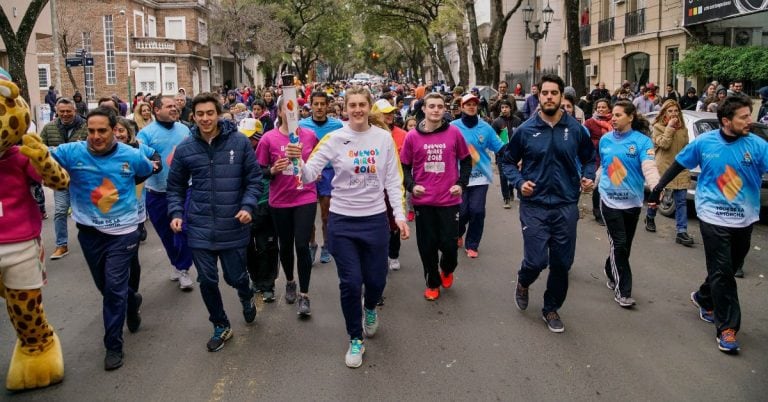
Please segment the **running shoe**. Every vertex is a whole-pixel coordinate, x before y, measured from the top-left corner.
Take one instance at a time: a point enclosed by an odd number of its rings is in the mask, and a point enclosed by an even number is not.
[[[504,200],[504,204],[503,208],[506,209],[511,209],[511,202],[509,198],[505,199]]]
[[[320,258],[320,262],[324,264],[330,262],[332,257],[326,246],[322,246],[321,249]]]
[[[606,286],[611,290],[615,290],[616,284],[613,280],[609,279],[608,279],[606,283]]]
[[[177,281],[179,280],[181,275],[181,271],[175,268],[176,267],[171,267],[171,270],[169,278],[172,281]]]
[[[656,232],[655,218],[646,216],[645,221],[645,227],[646,231],[651,232]]]
[[[479,254],[477,250],[469,249],[466,250],[467,257],[472,258],[478,258]]]
[[[207,349],[211,352],[215,352],[220,350],[224,347],[224,343],[232,337],[232,332],[229,326],[214,326],[214,334],[207,343]]]
[[[407,217],[407,221],[409,222],[413,222],[415,219],[415,211],[409,211]]]
[[[310,256],[312,265],[314,265],[316,263],[317,259],[317,255],[318,245],[316,244],[309,246]]]
[[[710,323],[714,323],[713,310],[707,310],[702,307],[698,299],[698,292],[695,291],[690,294],[690,299],[693,304],[699,309],[699,313],[700,319],[706,322]]]
[[[554,311],[546,313],[542,314],[542,319],[547,323],[548,328],[551,332],[558,333],[564,332],[564,325],[558,313]]]
[[[365,351],[365,348],[362,340],[358,339],[352,339],[348,350],[345,356],[345,363],[347,367],[352,368],[357,368],[362,365],[363,355]]]
[[[375,335],[379,326],[379,322],[376,309],[371,309],[371,310],[364,308],[364,324],[363,329],[366,337],[371,338]]]
[[[433,301],[439,298],[440,294],[439,288],[426,288],[424,295],[425,299],[429,301]]]
[[[267,303],[271,303],[275,301],[276,299],[275,294],[273,289],[268,289],[270,290],[264,290],[262,294],[263,301]]]
[[[107,350],[104,361],[104,369],[107,371],[111,371],[120,368],[123,364],[123,358],[124,356],[122,352],[114,351]]]
[[[193,289],[194,285],[194,283],[189,274],[189,270],[180,270],[179,273],[179,279],[178,277],[179,285],[180,289],[181,289],[185,291],[189,291]]]
[[[292,304],[296,302],[297,296],[297,285],[295,281],[293,282],[287,282],[286,287],[285,300],[287,304]]]
[[[519,310],[526,310],[528,306],[529,302],[529,289],[521,286],[519,281],[516,286],[515,293],[515,303]]]
[[[243,315],[246,323],[251,323],[255,320],[257,313],[255,302],[255,296],[251,296],[250,298],[246,299],[241,299],[240,301],[243,308]]]
[[[454,279],[454,275],[453,273],[445,274],[441,271],[440,275],[442,283],[442,287],[446,289],[451,288],[453,284]]]
[[[740,350],[739,342],[736,339],[736,331],[732,329],[724,329],[717,338],[718,346],[719,350],[728,353],[734,353]]]
[[[297,314],[304,317],[309,316],[311,315],[310,300],[308,296],[304,295],[300,295],[298,299],[298,305]]]
[[[627,308],[631,307],[636,304],[636,302],[633,298],[629,297],[618,296],[614,296],[614,300],[622,307]]]
[[[399,270],[401,267],[401,265],[399,259],[395,258],[396,259],[388,258],[388,261],[389,269],[395,271]]]

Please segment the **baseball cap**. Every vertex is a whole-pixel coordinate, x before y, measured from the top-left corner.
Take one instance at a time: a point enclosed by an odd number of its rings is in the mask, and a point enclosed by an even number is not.
[[[470,93],[471,94],[464,95],[461,99],[461,105],[463,105],[468,102],[473,101],[479,103],[479,101],[478,97]]]
[[[257,140],[261,138],[263,131],[263,126],[260,120],[253,118],[244,118],[239,124],[238,131],[245,135],[245,136],[249,138],[253,137]]]
[[[372,112],[376,112],[385,114],[390,113],[396,109],[394,106],[392,106],[390,102],[385,99],[378,99],[374,104],[372,108]]]

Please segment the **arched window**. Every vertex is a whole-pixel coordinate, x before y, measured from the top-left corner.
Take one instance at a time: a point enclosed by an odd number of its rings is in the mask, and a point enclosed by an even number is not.
[[[624,59],[625,61],[625,70],[626,74],[625,79],[632,83],[636,89],[637,88],[648,83],[649,77],[650,56],[646,53],[639,52],[627,55]]]

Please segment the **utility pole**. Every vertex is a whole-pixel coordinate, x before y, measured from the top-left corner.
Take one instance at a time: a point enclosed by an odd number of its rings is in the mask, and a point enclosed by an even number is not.
[[[59,35],[58,32],[58,23],[56,7],[56,0],[50,0],[51,25],[52,29],[52,36],[53,54],[55,78],[55,85],[60,94],[62,91],[60,61]]]

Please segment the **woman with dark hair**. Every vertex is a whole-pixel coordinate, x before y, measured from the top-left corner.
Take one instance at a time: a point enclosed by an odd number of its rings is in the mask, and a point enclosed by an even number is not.
[[[596,159],[597,168],[601,165],[598,146],[601,138],[613,128],[611,121],[612,118],[610,100],[603,98],[595,101],[595,109],[593,115],[584,124],[590,133],[591,139],[597,152]],[[605,226],[600,210],[600,201],[599,192],[595,189],[592,194],[593,214],[598,225]]]
[[[277,98],[275,94],[272,90],[268,89],[263,92],[262,97],[263,103],[264,101],[265,108],[269,113],[273,122],[277,120],[278,111]]]
[[[636,304],[632,296],[632,275],[629,262],[631,247],[643,203],[645,180],[653,189],[658,182],[659,176],[654,159],[653,143],[642,131],[647,128],[648,122],[638,114],[634,105],[628,101],[619,101],[614,105],[611,119],[613,130],[602,137],[598,146],[601,162],[601,172],[598,186],[601,202],[601,212],[607,228],[610,246],[610,252],[605,264],[605,273],[608,279],[607,284],[608,288],[614,291],[614,300],[622,307],[628,308]]]
[[[680,107],[676,101],[668,100],[663,103],[662,107],[653,124],[652,140],[655,148],[655,159],[659,171],[662,175],[673,163],[677,154],[688,144],[689,134],[684,122]],[[693,243],[693,239],[687,234],[687,206],[686,195],[691,182],[689,172],[685,169],[666,187],[672,191],[675,204],[675,214],[677,233],[675,242],[690,247]],[[649,208],[646,215],[645,227],[648,232],[656,232],[655,219],[657,209]]]

